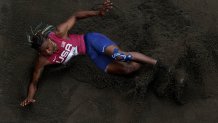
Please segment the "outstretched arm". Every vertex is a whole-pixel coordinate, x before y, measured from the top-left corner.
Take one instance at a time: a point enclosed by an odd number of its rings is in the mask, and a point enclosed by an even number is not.
[[[75,13],[68,19],[63,23],[62,23],[56,27],[56,35],[60,37],[66,38],[67,36],[68,31],[74,26],[77,20],[86,18],[96,16],[104,16],[106,12],[110,10],[112,7],[112,2],[109,0],[105,0],[105,1],[102,7],[97,11],[79,11]]]
[[[49,62],[43,57],[39,57],[36,63],[33,74],[32,80],[29,84],[27,98],[23,101],[22,101],[20,105],[23,106],[25,106],[31,103],[34,103],[35,102],[34,97],[35,94],[37,90],[37,87],[38,81],[42,72],[43,72],[44,66],[49,64]]]

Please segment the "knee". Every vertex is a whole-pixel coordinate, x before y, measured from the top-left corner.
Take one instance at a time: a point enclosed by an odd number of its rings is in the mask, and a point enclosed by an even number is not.
[[[133,66],[132,67],[133,71],[136,71],[140,69],[141,68],[141,64],[139,63],[135,63],[131,65]]]
[[[120,51],[118,48],[114,48],[113,54],[112,57],[114,60],[125,62],[129,62],[132,61],[132,55],[130,54],[128,54],[125,52]]]
[[[125,67],[124,72],[124,74],[130,74],[138,70],[141,66],[139,63],[133,63],[135,64],[131,64]]]
[[[126,75],[130,74],[134,71],[130,68],[128,67],[126,68],[125,68],[123,73]]]

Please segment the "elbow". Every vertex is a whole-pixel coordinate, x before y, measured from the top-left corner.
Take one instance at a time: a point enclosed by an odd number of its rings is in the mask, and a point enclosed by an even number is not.
[[[79,12],[75,12],[71,18],[72,19],[76,21],[80,19],[84,19],[84,18],[88,17],[89,13],[88,13],[85,11],[77,11]]]
[[[79,12],[75,12],[71,17],[72,20],[72,18],[75,19],[79,19],[80,15],[80,13]]]
[[[76,22],[78,19],[81,19],[81,15],[79,13],[75,13],[72,17],[72,20],[73,18]]]

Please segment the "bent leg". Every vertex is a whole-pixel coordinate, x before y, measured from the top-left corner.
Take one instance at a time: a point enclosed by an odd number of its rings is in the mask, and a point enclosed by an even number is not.
[[[154,65],[157,63],[157,60],[154,59],[141,53],[137,52],[127,52],[127,54],[131,54],[133,57],[133,61],[136,61],[142,63],[146,63]]]
[[[140,63],[145,63],[155,65],[157,62],[158,61],[141,53],[137,52],[126,52],[122,51],[119,47],[114,45],[112,45],[108,46],[105,50],[105,54],[109,56],[112,56],[114,52],[115,47],[116,48],[120,50],[118,51],[121,52],[127,55],[129,54],[132,55],[132,61]]]
[[[138,70],[140,70],[138,69],[142,66],[138,63],[136,62],[128,62],[130,63],[122,62],[115,61],[107,65],[107,67],[105,71],[107,73],[112,74],[127,75],[132,73]]]

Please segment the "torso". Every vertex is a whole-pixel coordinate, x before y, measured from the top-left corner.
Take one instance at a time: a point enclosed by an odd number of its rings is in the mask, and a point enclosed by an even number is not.
[[[68,62],[71,58],[78,55],[82,55],[86,54],[86,48],[85,46],[84,35],[75,34],[71,34],[70,33],[69,38],[65,39],[59,37],[53,32],[51,32],[48,37],[49,38],[57,45],[58,49],[58,50],[51,55],[47,57],[48,61],[52,64],[58,64],[62,63],[64,64]]]

